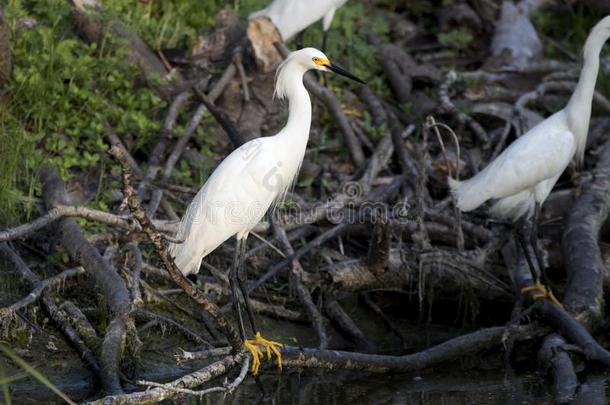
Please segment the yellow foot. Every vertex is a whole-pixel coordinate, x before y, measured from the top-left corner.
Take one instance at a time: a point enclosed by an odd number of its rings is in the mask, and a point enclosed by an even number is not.
[[[539,282],[534,283],[536,284],[522,288],[521,291],[522,293],[534,291],[538,291],[539,293],[532,296],[533,300],[542,299],[547,299],[557,305],[562,306],[558,299],[554,296],[553,292],[544,285]]]
[[[272,353],[276,355],[276,364],[281,370],[282,366],[282,358],[280,350],[283,344],[265,339],[261,336],[260,332],[256,332],[254,339],[248,339],[244,341],[244,346],[252,355],[252,364],[251,371],[253,375],[257,375],[263,357],[263,353],[259,347],[262,346],[266,352],[267,356],[267,359],[271,359]]]

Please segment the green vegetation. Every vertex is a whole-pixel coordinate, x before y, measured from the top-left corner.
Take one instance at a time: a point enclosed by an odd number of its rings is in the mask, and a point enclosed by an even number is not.
[[[472,33],[468,29],[464,28],[458,28],[446,33],[439,33],[437,37],[440,44],[451,48],[458,49],[463,49],[467,48],[474,39]]]
[[[72,171],[86,171],[100,164],[104,152],[107,148],[105,140],[104,120],[111,124],[115,131],[135,149],[141,148],[160,127],[154,115],[166,105],[147,87],[134,88],[133,78],[137,75],[136,67],[124,64],[122,51],[112,50],[108,47],[85,44],[72,31],[70,10],[66,1],[54,1],[31,7],[31,14],[27,14],[20,0],[11,0],[5,11],[12,31],[13,73],[3,90],[4,107],[0,116],[2,155],[0,166],[0,222],[12,223],[30,210],[30,197],[34,194],[36,170],[42,163],[54,164],[66,178]],[[35,29],[18,28],[18,20],[27,15],[39,21]]]
[[[106,121],[134,154],[147,146],[151,138],[157,134],[167,106],[150,88],[137,85],[138,69],[125,63],[124,51],[106,40],[99,46],[83,42],[75,33],[69,3],[64,0],[37,2],[25,0],[8,0],[4,9],[11,31],[11,45],[13,56],[13,73],[0,94],[0,194],[0,224],[14,224],[31,216],[34,197],[40,193],[36,170],[45,162],[57,167],[64,178],[102,167],[102,180],[107,172],[105,152],[107,148]],[[218,0],[194,1],[169,0],[165,1],[107,0],[102,2],[109,15],[120,19],[154,49],[179,48],[188,51],[195,41],[197,34],[211,27],[219,7],[231,7],[239,12],[244,20],[250,12],[267,4],[266,0],[250,0],[223,2]],[[364,5],[359,2],[350,2],[337,13],[329,42],[329,53],[356,73],[371,80],[372,85],[380,91],[383,86],[375,56],[375,49],[356,33],[372,28],[380,36],[388,30],[384,22],[368,16]],[[214,157],[215,141],[208,136],[205,123],[198,128],[197,137],[203,156]],[[196,186],[203,179],[192,176],[189,167],[181,164],[174,171],[175,179]],[[304,44],[319,46],[322,41],[322,32],[317,25],[305,32]],[[92,204],[101,209],[108,209],[104,193],[100,193]],[[36,20],[35,28],[25,27],[22,21],[27,17]],[[212,164],[201,168],[202,178],[212,169]]]

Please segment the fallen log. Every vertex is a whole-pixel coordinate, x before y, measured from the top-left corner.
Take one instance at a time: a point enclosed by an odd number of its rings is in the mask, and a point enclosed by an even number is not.
[[[603,294],[603,278],[607,271],[604,264],[598,242],[600,230],[610,213],[610,141],[607,141],[601,152],[595,170],[594,179],[583,187],[582,193],[576,200],[569,211],[567,216],[562,239],[562,245],[567,276],[566,290],[563,302],[567,309],[582,323],[590,329],[594,329],[602,322],[604,305]]]
[[[111,314],[111,322],[103,341],[100,357],[100,376],[103,390],[108,393],[122,393],[122,389],[119,376],[119,366],[122,341],[127,332],[128,324],[128,315],[130,308],[130,297],[125,283],[116,270],[86,239],[75,220],[71,218],[61,218],[53,229],[59,243],[66,249],[72,260],[82,265],[88,275],[93,279],[98,292],[109,309]],[[55,169],[49,166],[42,166],[40,173],[41,181],[43,185],[43,196],[48,209],[52,209],[56,204],[69,205],[64,184]]]

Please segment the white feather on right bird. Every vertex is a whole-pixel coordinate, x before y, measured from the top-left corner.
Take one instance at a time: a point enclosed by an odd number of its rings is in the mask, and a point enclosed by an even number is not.
[[[456,200],[457,206],[461,211],[472,211],[489,200],[494,200],[489,212],[496,218],[515,221],[518,239],[524,252],[535,281],[533,286],[527,287],[522,291],[541,291],[535,298],[548,298],[558,303],[548,288],[543,264],[537,246],[537,224],[540,207],[547,197],[563,172],[574,158],[579,167],[583,161],[591,114],[592,104],[600,62],[599,58],[603,46],[610,37],[610,16],[607,16],[595,25],[588,36],[583,49],[584,62],[576,88],[565,108],[557,112],[531,129],[516,140],[483,170],[470,179],[462,181],[448,178],[449,186]],[[536,257],[538,272],[536,270],[525,239],[527,237]],[[542,274],[544,285],[539,281]]]

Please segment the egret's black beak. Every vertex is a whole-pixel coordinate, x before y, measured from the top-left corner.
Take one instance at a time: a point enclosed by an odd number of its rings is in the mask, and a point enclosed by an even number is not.
[[[330,70],[333,72],[354,80],[363,84],[367,84],[365,82],[351,73],[344,69],[336,65],[332,64],[327,64],[323,66],[325,66]]]

